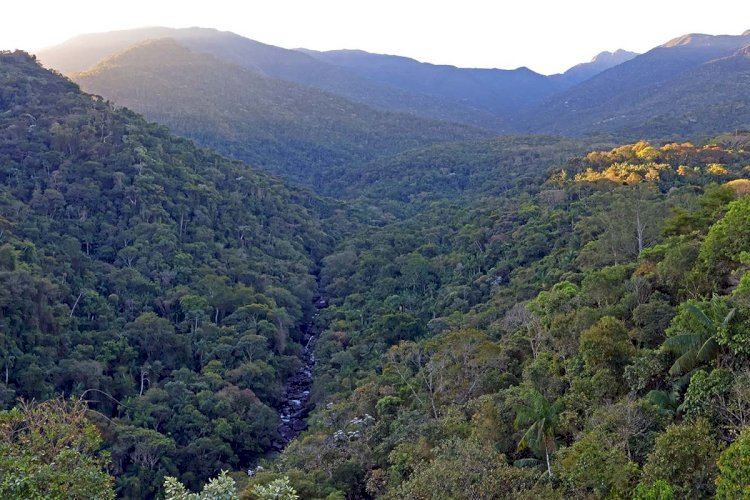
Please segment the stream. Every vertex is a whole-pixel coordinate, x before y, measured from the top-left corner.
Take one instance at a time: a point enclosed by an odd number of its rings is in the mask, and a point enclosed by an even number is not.
[[[283,397],[283,402],[278,409],[280,420],[278,430],[280,438],[272,443],[273,451],[280,452],[295,438],[308,427],[306,419],[315,406],[310,400],[315,361],[314,348],[319,332],[315,323],[319,313],[316,312],[310,320],[302,327],[303,334],[302,341],[303,349],[300,357],[303,366],[287,381]],[[325,298],[317,297],[315,301],[315,306],[318,311],[328,306]]]

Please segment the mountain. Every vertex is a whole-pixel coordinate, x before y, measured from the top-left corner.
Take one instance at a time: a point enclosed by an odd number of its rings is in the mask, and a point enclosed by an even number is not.
[[[37,51],[36,56],[43,65],[67,75],[84,71],[115,54],[120,52],[133,45],[151,39],[163,38],[174,34],[177,30],[161,27],[150,27],[133,30],[111,31],[105,35],[100,33],[78,35],[58,45]]]
[[[746,116],[730,110],[737,108],[733,103],[742,101],[747,89],[741,73],[741,58],[729,63],[719,63],[720,59],[730,58],[750,42],[750,35],[731,36],[725,35],[716,36],[693,34],[679,37],[634,58],[607,70],[558,95],[554,96],[522,116],[519,122],[519,129],[524,131],[572,134],[629,132],[636,135],[658,136],[666,131],[660,123],[694,123],[670,130],[675,134],[686,133],[699,133],[708,134],[747,125]],[[722,110],[732,112],[719,117],[720,121],[711,121]]]
[[[207,54],[193,52],[173,39],[160,39],[143,43],[99,64],[91,70],[73,76],[83,89],[144,114],[150,119],[169,126],[173,131],[226,154],[284,175],[300,183],[319,187],[327,182],[325,169],[335,166],[356,164],[416,147],[440,142],[487,137],[487,133],[465,126],[430,120],[406,114],[381,111],[330,94],[289,82],[272,78]]]
[[[629,121],[630,125],[620,125],[620,130],[631,137],[653,136],[666,138],[697,137],[726,131],[750,129],[750,106],[746,98],[750,91],[750,44],[729,56],[714,60],[700,66],[689,72],[679,79],[661,87],[658,92],[646,94],[636,105],[629,108],[624,116],[622,121]]]
[[[508,116],[561,90],[562,85],[525,67],[512,70],[458,68],[454,66],[422,63],[413,59],[398,56],[375,54],[357,50],[345,50],[318,52],[303,49],[306,54],[310,54],[323,61],[347,68],[361,77],[413,93],[434,96],[469,105],[489,112],[501,117]]]
[[[176,40],[193,51],[212,55],[223,61],[238,65],[270,77],[297,83],[342,96],[348,99],[382,109],[410,113],[434,119],[455,121],[492,129],[500,129],[506,125],[503,119],[488,112],[459,103],[383,85],[357,75],[343,67],[325,62],[299,51],[284,49],[245,38],[230,32],[201,28],[173,29],[159,27],[81,35],[52,48],[37,52],[37,56],[47,66],[69,75],[88,70],[94,65],[135,45],[150,40],[168,37]]]
[[[576,65],[561,74],[551,76],[550,78],[558,81],[567,87],[571,87],[588,79],[608,69],[628,61],[639,55],[636,53],[619,49],[614,52],[605,51],[598,54],[589,62]]]
[[[498,132],[513,131],[513,120],[517,114],[591,76],[627,59],[631,54],[620,50],[613,54],[603,53],[591,62],[576,67],[562,75],[544,76],[525,68],[510,70],[458,68],[453,66],[426,64],[409,58],[346,50],[325,52],[285,49],[261,43],[232,33],[202,28],[175,29],[155,27],[113,32],[81,35],[59,45],[39,52],[38,56],[45,65],[69,75],[89,70],[95,65],[145,41],[170,37],[196,53],[209,54],[222,61],[240,66],[268,77],[304,85],[379,109],[413,114],[427,118],[461,123]]]
[[[101,99],[82,93],[75,84],[39,66],[28,53],[0,53],[0,327],[0,410],[13,406],[18,398],[45,400],[62,394],[82,396],[94,408],[110,454],[119,494],[133,499],[153,496],[164,474],[179,471],[183,480],[196,486],[222,468],[242,467],[263,454],[277,437],[278,416],[273,409],[282,396],[284,383],[299,366],[297,340],[311,315],[317,262],[334,242],[340,225],[324,228],[324,213],[336,207],[304,191],[294,190],[268,174],[200,148],[129,111],[112,107]]]

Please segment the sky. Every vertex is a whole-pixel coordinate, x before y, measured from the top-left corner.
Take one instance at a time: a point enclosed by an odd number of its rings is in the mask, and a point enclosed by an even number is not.
[[[186,27],[197,26],[227,30],[258,41],[287,48],[303,47],[316,50],[359,49],[371,52],[402,55],[437,64],[508,69],[525,66],[544,74],[560,72],[605,50],[623,49],[642,52],[685,33],[739,34],[750,28],[750,2],[746,0],[515,0],[213,0],[132,0],[112,2],[105,0],[5,0],[0,13],[0,49],[22,49],[30,51],[54,45],[78,34],[151,26]]]

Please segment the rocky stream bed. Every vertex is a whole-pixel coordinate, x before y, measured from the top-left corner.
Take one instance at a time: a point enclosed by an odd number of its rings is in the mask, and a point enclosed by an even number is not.
[[[271,444],[276,453],[281,451],[295,438],[308,427],[306,419],[315,406],[310,399],[315,361],[314,348],[319,332],[316,326],[317,312],[305,326],[304,324],[302,342],[303,348],[300,358],[303,364],[301,368],[287,381],[282,404],[278,409],[280,418],[279,431],[280,438]],[[328,306],[325,298],[316,298],[315,307],[319,310]]]

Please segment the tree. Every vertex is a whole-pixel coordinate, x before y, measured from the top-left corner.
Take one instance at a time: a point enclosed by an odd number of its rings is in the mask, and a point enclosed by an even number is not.
[[[718,335],[728,328],[735,315],[735,309],[729,310],[725,302],[715,296],[709,303],[704,305],[709,311],[707,315],[694,301],[683,304],[678,314],[673,320],[670,329],[673,334],[663,343],[662,348],[666,351],[678,356],[670,370],[670,374],[675,375],[685,374],[700,366],[716,359],[720,352],[720,345],[718,341]]]
[[[640,484],[634,489],[633,496],[634,500],[675,500],[673,489],[666,481],[659,480],[651,484]]]
[[[693,423],[673,424],[657,437],[654,450],[649,456],[643,470],[642,483],[652,484],[661,479],[671,485],[677,498],[707,498],[714,493],[714,480],[717,472],[716,463],[720,450],[719,442],[713,437],[706,421],[700,420]]]
[[[402,484],[395,496],[399,498],[447,500],[458,498],[468,498],[480,500],[519,498],[523,491],[527,491],[538,481],[539,473],[532,469],[516,468],[508,465],[504,456],[496,451],[491,445],[473,440],[462,440],[454,438],[433,449],[434,459],[420,463],[406,482]]]
[[[179,482],[176,478],[169,476],[165,477],[164,482],[165,500],[238,500],[239,496],[236,490],[235,481],[228,475],[226,471],[221,471],[219,476],[209,481],[203,488],[200,493],[194,493],[188,492],[184,485]]]
[[[291,486],[288,477],[278,478],[266,485],[256,485],[253,490],[254,495],[260,500],[297,500],[299,497],[296,492]]]
[[[638,471],[638,466],[629,460],[622,448],[615,443],[612,437],[600,431],[594,430],[577,440],[572,446],[559,450],[555,466],[556,476],[565,486],[571,498],[620,498],[625,497],[627,492],[631,490]]]
[[[113,480],[105,471],[109,463],[109,457],[100,451],[102,440],[97,428],[86,418],[87,406],[83,400],[65,401],[61,399],[54,399],[41,403],[21,401],[13,410],[0,412],[0,497],[11,499],[42,498],[95,499],[114,499]]]
[[[716,498],[721,499],[746,499],[750,498],[750,428],[746,428],[740,435],[727,449],[723,451],[718,461],[719,474],[716,480]]]
[[[627,328],[619,319],[608,316],[601,319],[593,326],[581,334],[579,350],[589,370],[593,372],[600,369],[609,369],[617,374],[621,374],[628,363],[635,350],[630,342]]]
[[[723,285],[722,281],[727,277],[729,273],[740,265],[740,255],[750,247],[750,198],[744,197],[729,203],[729,209],[724,217],[714,224],[709,231],[701,247],[699,259],[708,278],[718,286]]]
[[[514,401],[513,405],[516,415],[514,425],[518,428],[527,428],[517,446],[518,450],[529,448],[538,456],[545,458],[548,476],[552,474],[550,455],[556,448],[555,433],[557,429],[561,405],[557,402],[552,404],[539,392],[534,389],[523,389],[513,396]]]

